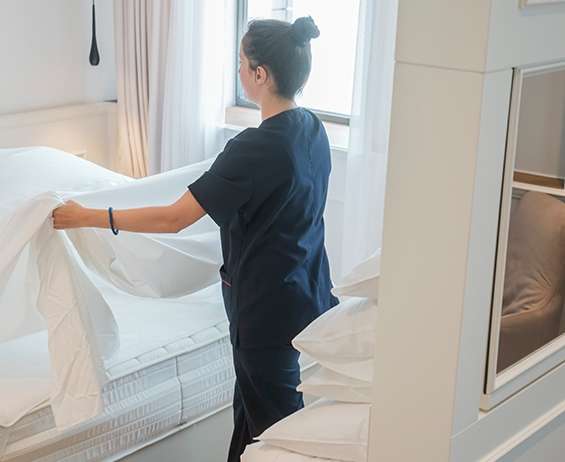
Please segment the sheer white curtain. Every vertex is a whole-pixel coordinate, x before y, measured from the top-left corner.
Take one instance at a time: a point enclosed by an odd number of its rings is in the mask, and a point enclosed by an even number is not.
[[[113,168],[128,175],[138,177],[145,176],[147,172],[148,144],[147,139],[148,129],[149,73],[149,50],[150,32],[148,25],[151,21],[151,0],[119,0],[114,3],[117,80],[118,109],[117,113],[118,129],[118,155],[114,162]]]
[[[396,28],[397,0],[362,0],[360,6],[360,18],[357,49],[349,148],[347,163],[341,267],[341,274],[346,274],[358,263],[380,249],[382,238],[382,228],[389,129],[391,108]]]
[[[228,14],[232,11],[227,0],[167,0],[167,8],[161,7],[153,16],[152,29],[154,33],[152,37],[149,112],[149,173],[153,174],[179,167],[202,160],[215,154],[223,147],[223,132],[221,128],[224,118],[224,73],[226,65],[225,54],[230,18]]]

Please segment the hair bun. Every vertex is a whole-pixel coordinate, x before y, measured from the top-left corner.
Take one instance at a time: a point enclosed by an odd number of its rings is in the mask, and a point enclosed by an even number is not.
[[[320,32],[314,21],[311,16],[303,17],[296,19],[292,26],[292,33],[295,40],[297,44],[301,46],[305,46],[311,39],[319,37]]]

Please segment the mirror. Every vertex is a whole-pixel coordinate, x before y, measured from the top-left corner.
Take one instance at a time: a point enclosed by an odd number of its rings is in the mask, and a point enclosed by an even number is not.
[[[497,374],[526,361],[543,348],[564,338],[565,328],[565,64],[516,70],[512,92],[511,112],[501,206],[499,234],[493,297],[493,329],[497,335],[491,337],[490,361],[497,361],[494,368]]]

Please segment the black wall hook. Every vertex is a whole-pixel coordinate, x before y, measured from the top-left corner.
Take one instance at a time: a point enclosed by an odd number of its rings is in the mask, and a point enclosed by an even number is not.
[[[92,2],[92,35],[90,52],[89,59],[91,66],[97,66],[100,61],[100,57],[97,44],[96,31],[95,3],[94,0]]]

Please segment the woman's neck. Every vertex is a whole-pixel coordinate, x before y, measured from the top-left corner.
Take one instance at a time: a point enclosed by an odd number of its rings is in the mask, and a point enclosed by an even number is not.
[[[280,113],[297,107],[295,101],[275,96],[270,97],[266,98],[261,102],[261,117],[263,121]]]

